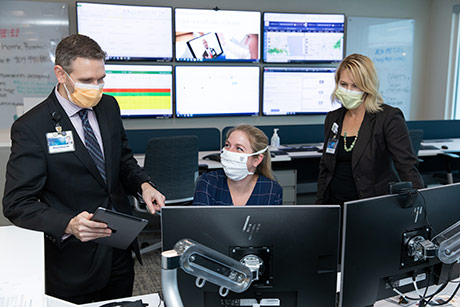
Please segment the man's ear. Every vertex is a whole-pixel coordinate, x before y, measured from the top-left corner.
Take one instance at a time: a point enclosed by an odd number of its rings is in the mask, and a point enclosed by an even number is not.
[[[65,83],[66,79],[66,74],[63,68],[59,65],[55,65],[54,68],[54,72],[59,83]]]

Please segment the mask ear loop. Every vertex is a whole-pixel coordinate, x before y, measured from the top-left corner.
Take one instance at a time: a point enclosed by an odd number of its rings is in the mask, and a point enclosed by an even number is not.
[[[250,154],[248,155],[253,156],[260,154],[264,154],[263,153],[268,150],[268,146],[263,149],[257,152]]]
[[[68,89],[65,83],[61,84],[63,85],[66,92],[68,96],[68,99],[72,102],[70,91]],[[68,73],[62,68],[62,69],[66,75],[71,81],[72,82],[74,87],[74,92],[75,90],[75,83]]]
[[[265,148],[261,150],[254,153],[248,155],[248,157],[251,156],[255,156],[261,154],[262,154],[268,150],[268,146],[265,147]],[[250,175],[254,175],[256,173],[254,172],[250,172],[248,169],[248,171]],[[263,160],[256,166],[256,170],[257,168],[257,166],[261,164],[260,163],[262,163]]]

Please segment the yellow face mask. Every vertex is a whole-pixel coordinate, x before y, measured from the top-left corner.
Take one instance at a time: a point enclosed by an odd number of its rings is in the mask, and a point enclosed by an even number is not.
[[[82,108],[92,108],[98,104],[102,96],[104,83],[99,84],[97,85],[74,82],[67,72],[65,72],[74,85],[74,90],[71,95],[65,84],[63,84],[68,96],[70,101]]]

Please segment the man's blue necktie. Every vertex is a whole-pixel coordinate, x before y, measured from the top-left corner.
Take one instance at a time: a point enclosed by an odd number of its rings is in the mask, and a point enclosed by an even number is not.
[[[101,149],[94,132],[89,122],[88,117],[88,113],[89,109],[82,109],[78,112],[82,121],[83,131],[84,131],[85,145],[91,157],[94,161],[105,183],[106,181],[106,174],[104,158]]]

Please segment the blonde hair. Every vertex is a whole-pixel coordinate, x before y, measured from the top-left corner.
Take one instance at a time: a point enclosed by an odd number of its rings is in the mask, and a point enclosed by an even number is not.
[[[343,71],[347,69],[351,76],[351,77],[358,88],[364,92],[364,100],[366,111],[369,113],[376,113],[383,110],[381,106],[383,103],[383,99],[379,92],[379,82],[376,70],[372,61],[369,57],[359,54],[351,54],[344,59],[338,66],[335,76],[335,81],[336,85],[331,97],[332,101],[339,100],[335,94],[340,80],[340,76]]]
[[[253,152],[257,152],[264,149],[268,146],[268,139],[266,135],[259,129],[251,125],[247,124],[239,124],[228,131],[226,135],[226,140],[235,131],[240,131],[244,132],[247,136],[252,148]],[[268,149],[263,153],[262,153],[264,157],[261,163],[256,167],[255,174],[262,175],[274,181],[274,178],[271,167],[271,159],[269,150]]]

